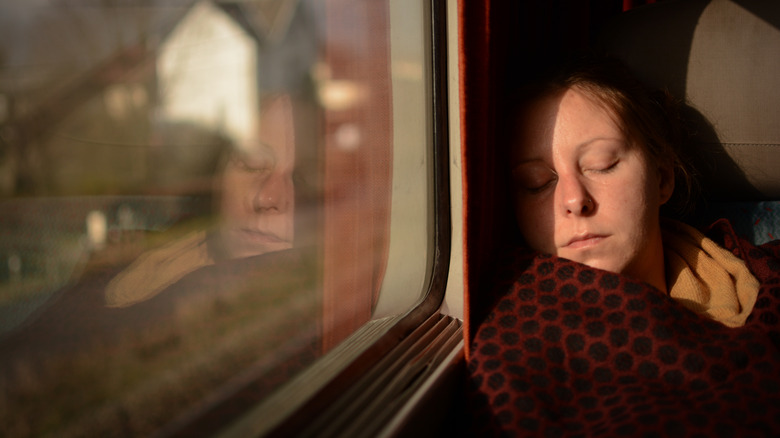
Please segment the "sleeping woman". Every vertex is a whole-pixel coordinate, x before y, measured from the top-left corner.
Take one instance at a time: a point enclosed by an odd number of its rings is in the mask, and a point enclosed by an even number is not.
[[[731,326],[741,326],[752,310],[758,291],[758,282],[742,261],[695,230],[680,223],[665,222],[662,229],[659,209],[672,198],[676,181],[684,183],[678,193],[689,193],[690,173],[678,156],[669,119],[650,94],[643,94],[639,84],[631,84],[626,76],[621,77],[617,66],[590,65],[535,90],[537,95],[520,104],[512,135],[516,145],[511,159],[518,224],[525,241],[533,249],[641,280],[669,294],[691,309]],[[686,202],[680,194],[677,203]]]
[[[516,251],[510,278],[488,317],[477,325],[470,357],[471,407],[482,433],[603,435],[655,433],[660,436],[702,434],[776,434],[780,429],[780,369],[778,324],[780,246],[771,243],[760,249],[738,239],[726,221],[716,223],[707,235],[683,223],[660,218],[663,204],[686,204],[692,177],[677,151],[679,141],[667,100],[641,86],[616,60],[587,59],[528,89],[513,103],[507,128],[511,147],[510,163],[517,222],[525,247]]]

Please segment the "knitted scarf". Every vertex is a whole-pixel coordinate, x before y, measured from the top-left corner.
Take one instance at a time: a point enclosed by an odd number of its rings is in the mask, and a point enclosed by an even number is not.
[[[694,228],[677,221],[665,220],[662,227],[666,269],[666,280],[670,296],[687,308],[731,327],[739,327],[744,325],[756,302],[759,289],[759,282],[751,273],[744,261],[723,248]]]
[[[169,286],[180,280],[184,276],[193,272],[200,268],[214,264],[214,259],[209,254],[206,243],[206,231],[200,231],[189,234],[180,240],[177,240],[162,247],[143,254],[126,269],[118,275],[107,285],[105,294],[106,306],[118,308],[127,307],[152,298]]]

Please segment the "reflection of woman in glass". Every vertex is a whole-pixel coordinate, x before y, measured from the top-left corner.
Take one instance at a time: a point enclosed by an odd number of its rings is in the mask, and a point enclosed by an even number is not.
[[[293,216],[295,205],[292,175],[296,153],[293,132],[293,103],[289,96],[281,95],[262,101],[257,139],[250,143],[237,145],[218,162],[219,174],[215,180],[214,226],[185,223],[154,238],[167,238],[166,243],[142,254],[126,268],[97,265],[89,275],[65,289],[13,331],[0,339],[0,359],[0,377],[0,399],[23,406],[38,406],[40,400],[50,401],[55,408],[74,405],[78,412],[104,412],[99,416],[79,414],[78,424],[85,435],[105,435],[103,431],[121,428],[127,418],[143,419],[140,434],[148,433],[147,425],[167,421],[184,412],[198,412],[204,394],[210,394],[206,404],[223,402],[222,396],[240,399],[238,408],[231,398],[229,413],[219,412],[223,419],[240,414],[247,405],[260,400],[319,356],[319,294],[315,252],[300,243],[293,248]],[[232,386],[237,374],[247,386],[246,392],[223,391],[222,385]],[[65,388],[79,387],[79,398],[74,400]],[[71,427],[71,418],[59,426]]]
[[[292,178],[295,162],[295,144],[291,103],[288,97],[278,96],[264,101],[260,124],[260,134],[257,142],[233,151],[224,168],[221,180],[219,207],[220,216],[219,239],[224,256],[231,258],[246,257],[291,248],[294,234],[294,191]]]
[[[294,190],[292,177],[295,163],[295,145],[292,103],[288,95],[275,95],[262,100],[259,133],[257,140],[233,147],[224,161],[217,183],[218,225],[215,230],[203,230],[192,233],[181,239],[142,255],[130,266],[113,279],[106,288],[106,304],[111,307],[125,307],[153,297],[189,273],[220,260],[243,258],[291,248],[294,235]]]

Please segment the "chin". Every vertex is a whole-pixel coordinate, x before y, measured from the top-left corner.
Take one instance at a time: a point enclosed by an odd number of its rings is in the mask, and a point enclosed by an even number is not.
[[[246,258],[288,249],[292,248],[291,243],[278,243],[280,244],[265,245],[257,247],[250,247],[246,245],[238,245],[232,248],[228,248],[227,252],[230,258],[235,259]]]
[[[636,254],[632,251],[621,251],[621,248],[615,248],[616,245],[602,246],[588,249],[583,251],[565,251],[566,254],[559,254],[560,256],[588,266],[594,268],[618,274],[623,274],[632,267],[632,261],[636,259]]]
[[[581,260],[575,259],[571,260],[581,263],[590,267],[618,274],[624,273],[627,267],[625,263],[619,261],[600,259],[589,258],[585,258]]]

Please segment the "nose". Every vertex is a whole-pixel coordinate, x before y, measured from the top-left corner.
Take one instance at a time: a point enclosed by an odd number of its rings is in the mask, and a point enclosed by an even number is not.
[[[287,211],[292,201],[291,180],[282,172],[273,171],[266,180],[260,181],[253,195],[252,203],[252,207],[255,212],[262,213],[282,213]]]
[[[559,176],[557,187],[557,195],[560,211],[565,215],[586,216],[592,214],[595,210],[595,202],[584,184],[576,177],[563,177]]]

